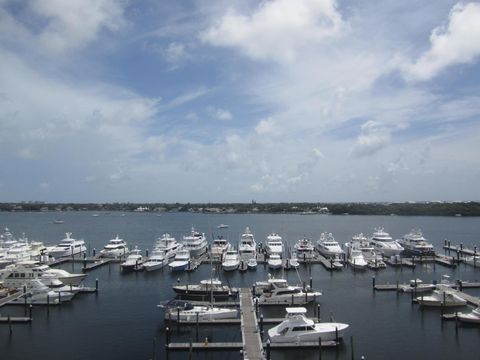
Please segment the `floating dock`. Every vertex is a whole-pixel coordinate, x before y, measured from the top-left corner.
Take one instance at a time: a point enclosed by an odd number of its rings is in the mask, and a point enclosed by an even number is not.
[[[265,360],[265,357],[263,353],[263,346],[260,335],[256,314],[250,289],[246,288],[241,288],[239,294],[241,314],[241,328],[243,343],[243,352],[244,360]]]

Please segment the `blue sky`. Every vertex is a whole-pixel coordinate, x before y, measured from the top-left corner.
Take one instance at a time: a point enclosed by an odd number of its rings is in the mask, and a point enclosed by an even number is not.
[[[441,0],[421,1],[359,1],[310,0],[230,1],[0,0],[0,201],[37,200],[67,202],[178,202],[361,201],[480,200],[480,120],[480,3]]]

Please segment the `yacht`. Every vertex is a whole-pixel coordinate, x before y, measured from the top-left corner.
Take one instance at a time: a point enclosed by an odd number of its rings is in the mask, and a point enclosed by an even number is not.
[[[434,290],[433,295],[417,297],[416,299],[418,303],[424,306],[446,307],[463,306],[467,305],[467,301],[458,295],[456,291],[448,288],[444,288],[439,290]]]
[[[283,246],[282,237],[276,233],[272,233],[267,236],[266,247],[267,254],[270,255],[277,254],[281,256],[283,253]]]
[[[46,265],[41,265],[35,261],[26,261],[10,265],[0,271],[0,278],[6,286],[18,288],[23,286],[26,281],[33,279],[43,280],[45,278],[49,278],[53,277],[60,281],[66,285],[78,286],[87,275],[85,274],[72,274],[65,270],[61,269],[53,269]]]
[[[238,249],[239,255],[241,259],[241,260],[245,260],[245,261],[251,258],[256,258],[256,251],[257,245],[253,235],[250,231],[249,227],[246,227],[245,231],[241,236]]]
[[[224,238],[220,236],[214,240],[211,246],[211,255],[212,259],[217,261],[221,261],[225,252],[231,248],[231,244]]]
[[[316,300],[323,293],[308,289],[303,289],[300,287],[288,285],[287,281],[284,279],[269,278],[267,282],[267,286],[263,288],[263,292],[258,299],[258,303],[264,305],[278,305],[293,304],[302,305]]]
[[[267,262],[270,269],[274,269],[274,270],[282,268],[282,260],[279,254],[271,254],[269,257]]]
[[[364,257],[362,252],[359,250],[355,248],[351,248],[349,252],[348,259],[348,263],[355,269],[357,269],[362,270],[366,268],[367,264],[367,262]]]
[[[240,259],[238,251],[234,250],[228,250],[225,254],[223,258],[222,265],[223,270],[226,271],[233,271],[238,269],[240,264]]]
[[[299,260],[301,260],[305,261],[314,257],[314,247],[311,241],[312,240],[306,239],[308,238],[303,238],[298,240],[294,246],[295,251]]]
[[[381,256],[377,256],[367,260],[366,258],[367,263],[367,267],[373,270],[377,270],[384,269],[387,267],[386,263],[384,262]]]
[[[129,253],[129,250],[126,242],[117,235],[114,239],[109,240],[108,244],[104,246],[104,247],[100,252],[100,257],[111,258],[117,258],[123,256],[127,256],[125,255]]]
[[[295,269],[299,267],[299,263],[295,251],[293,251],[290,257],[290,258],[287,259],[285,263],[285,269],[289,270],[290,269]]]
[[[198,284],[176,285],[172,287],[175,293],[182,298],[189,298],[196,299],[200,298],[203,300],[211,300],[211,297],[216,298],[227,298],[232,295],[236,294],[238,292],[236,289],[232,289],[228,286],[223,284],[219,279],[215,278],[208,279],[202,280]]]
[[[10,302],[13,304],[25,304],[25,303],[33,305],[36,304],[58,304],[69,301],[73,298],[74,294],[70,292],[60,291],[56,291],[51,289],[38,279],[31,279],[28,283],[28,289],[26,298],[22,297],[24,296]]]
[[[258,266],[258,262],[257,262],[256,258],[251,258],[247,260],[247,266],[248,270],[256,270],[257,266]]]
[[[375,228],[374,232],[372,236],[369,241],[374,248],[379,252],[384,254],[384,256],[389,257],[399,255],[404,249],[397,241],[393,240],[391,236],[386,232],[385,232],[383,228]]]
[[[135,248],[135,249],[131,251],[124,262],[120,265],[122,270],[126,271],[133,270],[143,270],[143,264],[145,260],[141,254],[141,250],[136,247]]]
[[[195,257],[199,256],[205,252],[207,248],[208,243],[206,238],[204,234],[197,232],[192,226],[191,234],[183,237],[183,243],[184,249],[189,251],[191,257]]]
[[[321,337],[321,341],[331,341],[341,339],[349,325],[342,323],[332,322],[316,323],[312,320],[307,318],[306,315],[307,310],[303,307],[291,307],[286,309],[287,314],[284,321],[278,325],[268,330],[268,337],[272,343],[291,343],[314,342],[318,342]]]
[[[472,256],[468,256],[464,258],[464,262],[475,267],[479,266],[480,262],[480,255],[476,255]]]
[[[434,255],[434,250],[433,245],[425,239],[421,230],[419,229],[414,229],[410,232],[397,241],[405,250],[407,252],[413,255],[423,256]]]
[[[154,246],[156,250],[163,251],[167,260],[174,258],[177,252],[183,249],[183,244],[179,243],[174,237],[167,233],[166,233],[161,236],[161,237],[157,239],[155,246]]]
[[[332,233],[322,233],[319,240],[317,242],[317,248],[320,253],[324,256],[328,258],[333,257],[339,257],[344,253],[340,246],[338,242],[333,237]]]
[[[189,265],[190,261],[190,254],[189,250],[184,249],[177,252],[173,261],[170,263],[168,265],[172,271],[183,271],[187,269]]]
[[[143,267],[145,271],[154,271],[163,268],[167,263],[168,265],[168,260],[165,255],[165,252],[162,250],[154,249],[150,257],[143,263]]]
[[[403,292],[410,293],[418,293],[427,292],[435,290],[436,286],[435,284],[424,284],[422,280],[420,279],[409,280],[411,282],[407,285],[400,286],[400,288]]]
[[[207,320],[226,319],[236,318],[238,315],[238,310],[233,308],[222,308],[211,306],[195,306],[188,302],[176,300],[166,305],[157,305],[162,308],[166,308],[165,314],[165,318],[174,321],[193,322],[197,320],[203,321]]]
[[[457,314],[457,318],[462,322],[471,323],[480,323],[480,307],[478,307],[474,309],[469,313],[463,313],[461,312]]]
[[[55,258],[67,256],[73,256],[81,254],[87,251],[84,240],[77,240],[71,237],[71,233],[67,232],[65,238],[61,242],[61,243],[53,247],[47,249],[49,255]]]

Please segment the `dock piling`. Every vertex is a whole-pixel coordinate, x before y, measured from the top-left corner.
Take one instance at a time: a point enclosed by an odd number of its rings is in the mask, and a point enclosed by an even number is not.
[[[321,346],[322,340],[321,342],[321,337],[319,337],[318,342],[318,355],[319,353],[318,359],[321,360],[322,360],[322,353]]]
[[[11,335],[12,333],[12,328],[11,321],[11,317],[9,314],[8,316],[9,332]]]
[[[317,305],[317,319],[319,323],[321,320],[321,314],[320,310],[321,308],[320,306],[322,305],[318,304]]]
[[[351,336],[350,339],[351,355],[351,360],[354,360],[354,345],[353,336]]]
[[[264,313],[260,314],[260,335],[262,340],[263,340],[264,330],[264,319],[263,314]]]
[[[266,359],[269,360],[270,360],[270,340],[267,340],[266,345]]]
[[[29,307],[29,316],[31,322],[33,318],[32,316],[33,308],[33,307],[31,304]]]
[[[96,278],[95,283],[95,293],[98,293],[98,278]]]

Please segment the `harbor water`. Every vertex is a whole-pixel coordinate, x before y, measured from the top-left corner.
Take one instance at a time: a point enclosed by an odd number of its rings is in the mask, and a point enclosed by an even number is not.
[[[41,359],[165,359],[165,327],[163,312],[156,304],[173,298],[172,283],[196,283],[211,276],[210,264],[202,264],[196,271],[189,273],[171,273],[168,267],[151,273],[141,272],[121,273],[119,263],[111,263],[89,272],[85,284],[93,287],[97,278],[100,291],[96,294],[80,294],[70,303],[49,307],[35,306],[31,324],[14,324],[10,333],[8,324],[0,324],[0,359],[18,360]],[[382,226],[395,238],[399,238],[414,228],[421,228],[426,238],[434,244],[437,252],[442,253],[445,240],[472,248],[480,243],[480,218],[452,217],[433,217],[301,215],[156,213],[51,212],[47,213],[0,213],[0,226],[7,227],[17,238],[24,232],[29,239],[54,245],[64,238],[65,232],[72,232],[72,238],[84,238],[90,252],[99,252],[108,241],[117,235],[142,250],[151,249],[156,238],[167,232],[179,239],[193,227],[206,235],[210,242],[220,234],[236,245],[246,226],[250,227],[258,243],[264,242],[268,233],[277,232],[291,247],[299,239],[305,236],[316,242],[322,232],[330,232],[341,245],[362,231],[368,237],[375,227]],[[426,282],[439,281],[444,274],[450,275],[452,280],[480,281],[480,270],[464,264],[452,268],[431,264],[419,265],[414,269],[389,267],[385,270],[356,272],[349,268],[334,272],[326,271],[321,264],[300,265],[299,271],[277,272],[277,276],[285,276],[290,283],[312,282],[314,287],[324,294],[319,298],[321,319],[328,322],[333,317],[336,321],[350,324],[343,343],[338,348],[322,349],[322,359],[352,359],[352,339],[355,359],[407,359],[480,359],[479,350],[480,327],[441,321],[439,309],[424,309],[412,303],[410,295],[394,292],[373,292],[372,277],[380,284],[404,282],[419,278]],[[205,341],[240,342],[242,337],[238,326],[190,327],[173,325],[171,329],[172,340],[180,342]],[[251,287],[255,281],[266,279],[269,270],[260,264],[256,271],[220,273],[221,279],[236,287]],[[169,359],[241,359],[241,353],[229,352],[170,353]],[[294,359],[300,355],[306,360],[319,358],[318,350],[271,350],[272,359]],[[8,305],[0,309],[1,316],[24,316],[24,307]],[[284,308],[270,307],[259,310],[267,317],[284,317]],[[66,263],[60,267],[72,272],[81,272],[81,263]],[[480,296],[479,289],[465,289],[468,294]],[[309,316],[314,317],[314,305],[309,305]],[[229,228],[217,229],[218,224],[228,224]],[[62,224],[53,224],[54,219],[64,220]]]

